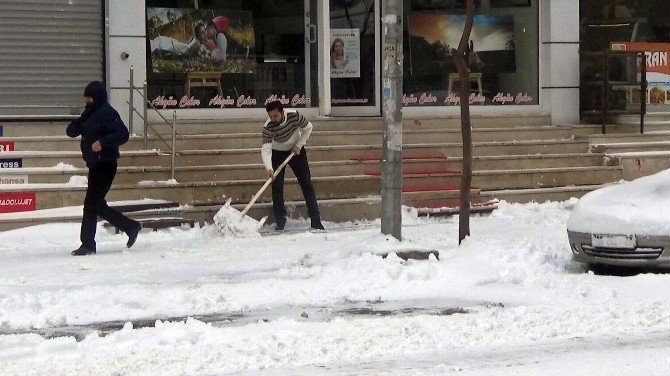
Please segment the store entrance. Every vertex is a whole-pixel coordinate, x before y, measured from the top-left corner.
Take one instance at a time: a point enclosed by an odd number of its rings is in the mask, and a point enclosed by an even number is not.
[[[223,109],[221,116],[248,116],[251,112],[260,114],[268,101],[279,100],[288,108],[298,108],[309,116],[378,116],[380,112],[379,94],[380,83],[379,0],[288,0],[282,1],[256,0],[242,1],[190,0],[152,1],[147,1],[147,70],[149,99],[157,107],[163,109],[180,108]]]
[[[321,58],[330,63],[324,69],[324,82],[328,86],[325,91],[330,105],[330,115],[341,116],[380,116],[379,90],[380,86],[380,34],[378,18],[379,12],[379,1],[369,0],[330,0],[327,12],[324,16],[327,20],[321,23],[326,29],[325,38],[328,42],[322,52],[328,55]]]

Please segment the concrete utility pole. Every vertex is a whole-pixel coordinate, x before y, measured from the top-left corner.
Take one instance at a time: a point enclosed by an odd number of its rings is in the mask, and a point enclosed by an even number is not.
[[[382,191],[382,205],[381,228],[383,234],[390,234],[399,240],[401,239],[402,178],[402,116],[403,46],[403,0],[387,0],[383,2],[382,21],[383,43],[382,103],[383,129]]]

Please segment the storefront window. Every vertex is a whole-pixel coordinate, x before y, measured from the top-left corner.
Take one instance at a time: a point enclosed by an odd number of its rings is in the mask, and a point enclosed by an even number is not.
[[[603,52],[612,49],[615,45],[617,50],[647,51],[647,72],[648,90],[647,97],[648,111],[670,111],[670,66],[666,57],[670,51],[670,0],[621,0],[617,1],[599,0],[580,0],[580,110],[585,121],[589,116],[598,113],[602,106],[602,87],[604,67],[604,57]],[[611,58],[608,79],[619,81],[638,81],[640,69],[634,59],[635,58]],[[640,109],[640,90],[631,86],[613,90],[609,96],[612,103],[607,104],[613,109],[623,111]]]
[[[470,105],[538,105],[539,66],[538,53],[538,0],[477,0],[473,29],[470,38],[467,59],[471,89]],[[457,47],[460,40],[465,20],[464,0],[410,0],[405,2],[404,79],[404,106],[459,106],[459,78],[450,50]]]
[[[307,46],[305,36],[305,0],[285,0],[281,1],[257,0],[236,1],[198,0],[165,1],[149,0],[147,4],[147,75],[149,100],[159,108],[263,108],[268,100],[280,99],[287,107],[310,107],[319,105],[315,90],[308,89],[316,76],[316,61],[305,66],[305,57]]]
[[[375,56],[375,45],[376,41],[375,28],[375,0],[330,0],[330,25],[331,29],[330,42],[331,97],[331,103],[334,107],[345,106],[375,106],[377,63]]]

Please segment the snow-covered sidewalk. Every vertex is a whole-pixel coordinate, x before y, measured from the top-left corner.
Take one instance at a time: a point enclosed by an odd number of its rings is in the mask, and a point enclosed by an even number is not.
[[[133,328],[131,324],[106,336],[91,330],[80,342],[72,336],[46,339],[36,334],[0,334],[0,374],[123,374],[202,375],[275,369],[276,374],[340,374],[379,374],[389,364],[389,374],[413,374],[390,372],[408,366],[419,374],[502,374],[513,369],[502,360],[500,370],[481,366],[487,351],[497,351],[503,359],[506,349],[558,348],[563,354],[572,342],[582,339],[604,345],[597,351],[587,347],[580,350],[582,361],[590,353],[616,354],[605,345],[621,337],[661,336],[657,346],[667,352],[668,342],[662,334],[670,329],[670,274],[643,274],[627,278],[594,275],[572,261],[566,233],[566,224],[572,202],[516,205],[503,203],[490,215],[472,218],[472,237],[457,246],[457,218],[417,218],[409,212],[404,216],[403,242],[379,234],[378,222],[340,225],[327,223],[328,233],[299,233],[243,239],[221,237],[214,226],[141,233],[133,250],[124,251],[125,237],[99,228],[97,256],[74,258],[68,252],[78,246],[78,224],[44,225],[0,234],[0,329],[3,333],[108,322],[176,317],[229,315],[240,318],[206,323],[195,319],[156,322],[155,327]],[[396,257],[382,258],[377,254],[406,249],[439,250],[440,260],[405,262]],[[516,362],[520,371],[541,372],[544,366]],[[351,308],[366,308],[369,313],[388,311],[388,315],[345,314]],[[660,351],[649,350],[667,367],[669,358]],[[562,361],[559,355],[541,357],[549,365]],[[638,348],[629,351],[642,361],[644,357]],[[627,369],[622,365],[611,374]],[[294,227],[308,224],[292,222]]]

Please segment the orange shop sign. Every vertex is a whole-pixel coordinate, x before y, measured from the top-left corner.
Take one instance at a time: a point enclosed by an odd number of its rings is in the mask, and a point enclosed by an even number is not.
[[[647,73],[654,72],[670,75],[670,66],[668,63],[668,56],[670,52],[670,43],[654,43],[632,42],[611,42],[611,51],[645,52],[646,58]]]

